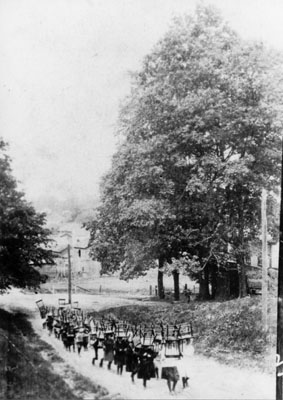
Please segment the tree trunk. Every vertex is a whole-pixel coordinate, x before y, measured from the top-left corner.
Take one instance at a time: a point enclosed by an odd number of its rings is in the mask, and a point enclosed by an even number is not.
[[[229,299],[230,295],[230,284],[229,277],[227,271],[223,270],[220,270],[217,276],[217,287],[215,295],[215,299],[220,300],[225,300]]]
[[[175,301],[179,301],[180,299],[179,281],[179,272],[176,270],[173,271],[174,288],[174,297]]]
[[[239,293],[240,297],[246,297],[247,295],[247,280],[246,269],[243,257],[239,257],[238,262],[240,267],[239,270]]]
[[[163,258],[159,258],[158,263],[159,263],[158,268],[158,293],[159,299],[164,299],[165,297],[163,281],[163,270],[164,260]]]
[[[217,266],[213,264],[212,266],[211,264],[210,270],[211,288],[211,299],[215,299],[217,290]]]
[[[229,297],[232,298],[238,298],[239,296],[239,274],[238,269],[233,268],[228,271],[229,281]]]
[[[247,296],[247,277],[245,264],[244,249],[245,249],[244,242],[244,212],[243,214],[244,206],[244,200],[243,195],[242,195],[238,213],[239,217],[240,224],[239,229],[239,243],[238,250],[239,252],[237,258],[237,262],[239,266],[239,291],[240,297],[244,297]]]
[[[207,300],[210,299],[209,290],[208,271],[205,270],[207,269],[205,266],[204,271],[202,271],[199,275],[199,299],[203,300]]]

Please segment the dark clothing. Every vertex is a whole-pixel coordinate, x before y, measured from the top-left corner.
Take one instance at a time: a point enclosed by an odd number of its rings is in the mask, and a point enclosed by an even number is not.
[[[115,363],[117,366],[121,366],[125,365],[126,361],[126,350],[128,345],[125,341],[121,341],[117,340],[115,346]]]
[[[139,358],[140,362],[138,368],[138,378],[145,380],[148,380],[155,377],[155,372],[154,359],[156,356],[156,354],[152,349],[148,348],[143,348],[140,350],[140,354]]]
[[[155,377],[155,370],[154,366],[153,359],[152,357],[143,356],[140,361],[140,363],[138,369],[138,378],[140,379],[144,379],[148,380]]]
[[[132,372],[133,370],[134,355],[134,351],[133,351],[132,347],[128,346],[125,353],[125,359],[126,371],[128,372]]]
[[[52,331],[53,327],[53,322],[54,320],[52,316],[48,316],[47,319],[46,323],[47,327],[47,328],[49,331],[50,332]]]
[[[178,381],[180,378],[177,367],[163,367],[161,371],[161,379],[164,379],[174,381]]]
[[[92,345],[94,349],[95,353],[95,359],[98,359],[98,352],[99,342],[98,338],[96,338],[92,341]]]
[[[104,360],[110,362],[112,362],[114,359],[114,340],[111,338],[106,338],[104,342]]]

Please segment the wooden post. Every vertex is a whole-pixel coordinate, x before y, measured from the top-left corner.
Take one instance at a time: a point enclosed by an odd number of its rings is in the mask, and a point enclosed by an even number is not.
[[[277,316],[277,346],[278,362],[283,360],[283,204],[282,193],[281,196],[281,203],[280,224],[279,247],[279,254],[278,277],[278,293]],[[281,368],[277,368],[276,373],[276,400],[283,400],[283,376],[278,376],[278,372],[282,372],[282,366]],[[283,173],[281,170],[281,190],[283,187]],[[282,150],[282,166],[283,164],[283,148]]]
[[[164,287],[163,280],[163,274],[164,268],[163,270],[164,264],[164,260],[161,256],[158,260],[158,276],[157,280],[158,286],[158,294],[160,299],[164,299],[165,297]]]
[[[267,241],[267,227],[266,206],[266,202],[267,194],[265,189],[262,189],[261,215],[262,235],[262,318],[263,328],[266,333],[268,330],[268,274],[267,270],[268,266]]]
[[[180,299],[179,282],[179,272],[176,270],[173,271],[174,288],[174,299],[175,301],[179,301]]]
[[[71,306],[72,302],[72,279],[71,275],[72,271],[71,266],[71,257],[70,250],[70,246],[68,243],[68,302]]]
[[[151,297],[152,295],[152,285],[150,285],[149,289],[149,293]]]

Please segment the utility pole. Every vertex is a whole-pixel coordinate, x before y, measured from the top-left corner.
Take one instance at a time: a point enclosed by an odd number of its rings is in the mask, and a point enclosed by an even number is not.
[[[72,271],[71,266],[71,259],[70,248],[70,244],[68,244],[68,302],[71,306],[72,302],[71,296],[72,288],[72,279],[71,275]]]
[[[266,202],[267,194],[265,189],[262,189],[261,215],[262,235],[262,318],[263,328],[266,333],[268,330],[268,275],[267,271],[268,265],[267,242],[267,225],[266,206]]]
[[[283,226],[283,209],[282,198],[281,201],[281,206],[280,229],[279,257],[278,280],[278,294],[277,317],[277,364],[281,363],[283,360],[283,232],[282,234]],[[279,364],[276,371],[276,400],[283,400],[283,380],[282,367],[279,368]]]
[[[280,221],[279,244],[279,253],[278,276],[278,293],[277,316],[277,365],[283,361],[283,203],[282,199],[283,177],[283,172],[281,169],[281,206]],[[276,400],[283,400],[283,381],[282,366],[280,369],[278,365],[276,369]],[[283,146],[282,148],[282,166],[283,164]]]

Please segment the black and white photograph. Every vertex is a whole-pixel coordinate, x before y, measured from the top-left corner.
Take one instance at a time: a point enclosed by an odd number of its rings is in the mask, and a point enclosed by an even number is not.
[[[172,399],[205,400],[283,400],[283,216],[281,211],[283,106],[283,0],[0,0],[0,400],[161,400]]]

